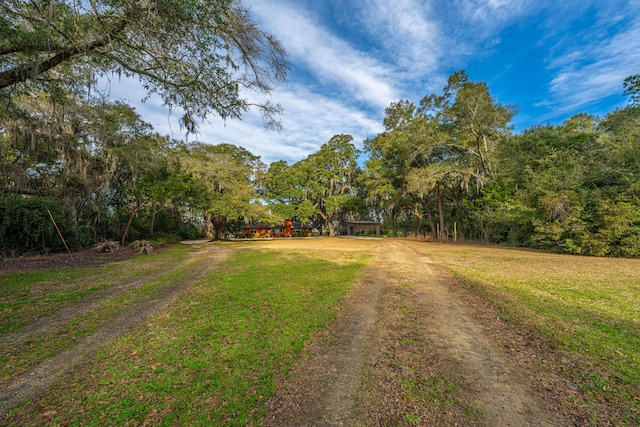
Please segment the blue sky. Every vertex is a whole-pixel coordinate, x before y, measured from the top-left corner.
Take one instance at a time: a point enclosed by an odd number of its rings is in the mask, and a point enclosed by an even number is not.
[[[349,133],[360,148],[364,139],[381,132],[384,109],[392,102],[405,98],[415,103],[428,94],[439,93],[452,71],[465,69],[472,81],[485,81],[497,102],[519,106],[519,113],[512,122],[518,132],[535,125],[558,124],[577,113],[583,112],[601,116],[627,104],[621,84],[627,76],[640,73],[640,0],[255,0],[246,2],[259,25],[279,37],[289,54],[288,83],[275,87],[270,99],[285,108],[282,132],[265,131],[258,113],[250,112],[239,121],[222,122],[216,116],[201,124],[198,135],[188,137],[212,144],[229,143],[245,147],[268,163],[282,159],[292,163],[316,151],[335,134]],[[180,115],[176,112],[170,114],[153,98],[141,105],[139,101],[145,94],[134,81],[112,82],[111,94],[128,102],[159,132],[182,140],[184,133],[177,124]]]

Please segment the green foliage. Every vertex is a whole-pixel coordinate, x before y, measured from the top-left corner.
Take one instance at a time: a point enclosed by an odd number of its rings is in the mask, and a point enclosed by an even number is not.
[[[255,156],[243,148],[227,144],[223,144],[214,146],[202,144],[193,144],[181,153],[181,161],[184,172],[189,176],[193,185],[196,189],[190,201],[190,207],[196,211],[200,211],[205,223],[206,234],[210,237],[221,240],[226,223],[240,219],[245,221],[265,215],[265,208],[257,202],[258,194],[257,189],[264,171],[264,164]]]
[[[175,234],[166,233],[158,233],[154,234],[154,238],[151,241],[153,248],[155,249],[171,244],[176,244],[181,242],[182,236]]]
[[[50,211],[67,242],[69,246],[77,243],[73,237],[67,215],[63,208],[55,200],[10,194],[0,197],[0,255],[20,255],[34,250],[42,253],[64,249],[64,245],[58,234],[50,217],[48,211]]]
[[[283,162],[276,162],[271,165],[265,179],[265,195],[271,208],[283,218],[296,218],[301,221],[305,222],[315,216],[318,224],[328,226],[330,236],[335,234],[335,222],[339,214],[355,204],[351,202],[355,195],[358,172],[357,157],[359,153],[352,142],[353,136],[343,134],[334,136],[316,152],[291,166]]]
[[[68,0],[49,1],[42,3],[23,0],[8,0],[0,8],[0,96],[12,97],[12,89],[33,85],[54,89],[58,84],[41,83],[48,80],[64,84],[91,83],[97,76],[112,73],[123,74],[137,78],[148,92],[158,94],[167,106],[184,111],[183,124],[189,131],[195,131],[195,120],[214,113],[223,118],[237,118],[253,104],[257,104],[268,125],[276,125],[280,108],[267,102],[252,103],[240,96],[239,86],[261,93],[270,93],[272,84],[284,80],[286,75],[285,52],[279,41],[271,34],[262,30],[253,22],[250,12],[240,1],[212,0],[205,2],[191,0],[142,2],[135,0],[77,2]]]
[[[640,105],[640,74],[636,74],[628,77],[624,81],[624,90],[625,88],[624,94],[631,96],[630,101],[631,105],[636,106]]]
[[[495,103],[485,82],[471,82],[463,70],[451,75],[441,94],[432,94],[424,97],[417,108],[407,101],[392,103],[386,111],[383,133],[365,141],[365,148],[369,156],[363,182],[369,207],[385,220],[386,229],[425,234],[426,229],[434,237],[439,229],[443,238],[450,237],[454,223],[462,236],[482,241],[534,247],[569,253],[600,256],[638,256],[637,213],[640,207],[640,108],[637,104],[639,76],[632,76],[625,80],[625,93],[632,96],[631,105],[600,118],[584,114],[577,114],[559,126],[549,125],[530,128],[518,135],[511,135],[509,121],[517,109]]]
[[[359,154],[350,135],[335,135],[316,152],[291,165],[279,160],[268,167],[246,149],[228,144],[180,143],[154,133],[132,108],[120,102],[110,103],[90,96],[90,83],[73,80],[75,61],[97,60],[93,52],[60,65],[61,78],[47,82],[15,83],[7,102],[0,105],[0,194],[3,198],[4,231],[1,250],[6,254],[62,249],[38,206],[21,217],[20,198],[8,199],[10,194],[29,196],[25,200],[49,199],[72,247],[86,247],[102,239],[121,240],[151,239],[159,233],[193,237],[202,235],[220,239],[252,220],[280,222],[289,217],[335,234],[335,227],[346,220],[381,218],[388,233],[451,238],[455,227],[457,237],[595,256],[640,256],[637,211],[640,206],[640,108],[637,104],[638,75],[625,80],[625,93],[632,96],[631,105],[600,118],[580,113],[560,125],[536,126],[512,136],[509,123],[517,109],[495,102],[485,82],[472,82],[464,71],[453,72],[440,94],[426,95],[417,106],[403,99],[385,109],[384,132],[364,141],[366,167],[363,171],[356,162]],[[0,62],[8,70],[22,60],[16,52],[37,56],[43,39],[52,53],[70,41],[58,32],[98,36],[105,28],[91,29],[98,12],[72,8],[64,1],[52,2],[50,11],[56,10],[61,27],[54,31],[43,21],[30,30],[22,21],[36,12],[34,3],[16,0],[0,10],[5,40],[0,39]],[[231,25],[226,19],[243,10],[239,2],[222,2],[218,25]],[[126,15],[147,6],[127,1],[106,23],[107,27]],[[188,22],[189,2],[166,6]],[[255,31],[250,26],[237,31]],[[210,19],[212,10],[202,12]]]
[[[417,232],[421,231],[425,219],[432,236],[439,234],[444,239],[453,232],[454,223],[462,222],[461,207],[466,196],[470,196],[487,183],[493,172],[495,144],[510,132],[509,122],[514,113],[514,109],[497,103],[491,96],[486,83],[469,81],[466,71],[458,71],[451,75],[441,95],[433,94],[424,97],[417,109],[408,101],[393,103],[386,111],[385,132],[365,142],[365,147],[371,156],[367,164],[367,179],[370,201],[378,206],[383,217],[404,216],[403,223],[408,224],[412,216],[417,218]]]
[[[619,201],[612,204],[609,200],[602,203],[601,209],[602,227],[598,230],[597,235],[598,239],[603,247],[602,255],[608,255],[630,257],[640,257],[640,206],[636,203],[632,203],[624,201]]]
[[[494,195],[484,194],[481,201],[491,217],[501,216],[501,221],[492,221],[487,232],[490,241],[512,243],[513,230],[518,235],[517,244],[570,253],[599,256],[639,256],[636,233],[638,221],[636,213],[640,204],[635,190],[638,167],[633,159],[638,150],[637,107],[631,107],[612,113],[602,120],[582,114],[573,117],[560,126],[548,126],[529,129],[522,134],[503,141],[497,149],[499,181],[509,194],[496,204]],[[506,215],[515,206],[517,212],[526,213],[525,217]]]

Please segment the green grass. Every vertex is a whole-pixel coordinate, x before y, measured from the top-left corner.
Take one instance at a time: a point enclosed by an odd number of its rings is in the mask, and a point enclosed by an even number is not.
[[[624,413],[618,422],[633,425],[640,425],[640,400],[638,390],[640,382],[640,260],[568,256],[494,247],[453,245],[416,245],[437,263],[445,266],[470,289],[492,302],[506,318],[515,324],[531,326],[547,339],[550,344],[566,354],[571,362],[557,368],[584,394],[587,401],[622,407]]]
[[[93,363],[37,400],[15,409],[5,425],[242,425],[259,422],[264,401],[273,393],[276,379],[287,374],[313,331],[330,324],[340,303],[370,256],[370,247],[363,242],[329,241],[334,247],[314,251],[290,248],[261,250],[261,243],[224,244],[237,250],[228,261],[215,265],[210,273],[197,282],[169,308],[101,353]],[[575,257],[494,247],[408,243],[448,270],[468,289],[490,302],[515,328],[533,329],[561,356],[547,365],[577,387],[576,403],[587,412],[591,424],[640,425],[640,402],[637,390],[640,383],[640,260]],[[74,344],[132,305],[189,276],[210,261],[204,256],[189,264],[183,262],[190,248],[178,245],[168,252],[92,269],[68,269],[16,275],[0,275],[0,317],[3,333],[14,332],[24,325],[92,296],[128,278],[143,277],[164,268],[165,272],[134,291],[101,300],[98,309],[77,316],[54,336],[33,336],[29,342],[0,355],[8,376]],[[408,404],[441,408],[458,405],[456,385],[447,376],[403,376],[401,386]],[[418,425],[425,421],[419,410],[405,413],[404,423]],[[611,418],[603,419],[587,405],[613,407]],[[420,344],[419,336],[405,335],[400,343],[408,348]],[[410,284],[403,281],[397,289],[410,290]]]
[[[334,317],[338,304],[350,288],[367,259],[360,253],[341,254],[339,263],[307,252],[244,249],[234,254],[231,259],[215,268],[210,275],[198,282],[172,306],[136,331],[100,354],[94,365],[71,381],[58,386],[37,404],[23,408],[27,413],[13,419],[23,425],[108,425],[137,424],[158,425],[244,425],[261,417],[260,408],[274,390],[276,376],[285,376],[312,332],[329,324]],[[43,421],[41,414],[47,411],[53,415]]]
[[[52,333],[47,328],[30,334],[26,340],[15,345],[8,345],[0,355],[0,380],[4,381],[69,348],[107,323],[130,306],[151,296],[178,280],[182,280],[192,271],[194,266],[179,265],[187,253],[187,247],[177,246],[167,253],[145,257],[137,257],[123,262],[106,265],[97,268],[78,268],[46,271],[0,276],[0,290],[2,305],[1,317],[5,324],[2,332],[16,332],[22,326],[43,317],[53,315],[60,310],[70,304],[79,302],[82,297],[94,295],[96,299],[92,309],[79,314],[62,324]],[[98,296],[98,291],[144,276],[168,265],[176,267],[151,280],[145,281],[142,285],[123,293],[110,296]]]
[[[36,272],[0,275],[0,334],[17,331],[22,327],[40,318],[54,314],[67,305],[94,294],[104,289],[176,264],[183,260],[189,250],[186,245],[176,245],[168,252],[147,257],[136,257],[123,262],[107,264],[96,267],[41,270]]]

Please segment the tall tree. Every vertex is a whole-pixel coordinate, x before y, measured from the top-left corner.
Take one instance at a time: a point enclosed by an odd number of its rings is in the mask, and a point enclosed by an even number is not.
[[[316,152],[291,166],[282,161],[273,163],[269,170],[265,193],[270,206],[282,217],[295,217],[302,221],[308,220],[313,216],[319,217],[321,223],[328,228],[330,237],[335,235],[335,223],[337,216],[349,202],[354,193],[356,176],[359,169],[357,163],[358,151],[352,142],[352,135],[341,134],[334,136]]]
[[[150,94],[158,93],[167,106],[184,111],[183,124],[193,131],[196,119],[205,117],[212,112],[223,118],[237,118],[253,104],[243,96],[243,89],[269,94],[273,83],[284,80],[286,75],[285,52],[279,41],[271,34],[260,29],[252,19],[248,9],[239,0],[183,1],[161,0],[97,0],[87,1],[65,0],[4,0],[0,5],[0,96],[11,97],[15,87],[26,83],[41,85],[57,80],[73,77],[91,81],[99,74],[116,73],[138,78]],[[267,126],[276,126],[279,107],[268,102],[256,104],[263,114]]]
[[[222,239],[225,225],[234,220],[241,219],[245,221],[264,214],[264,208],[258,201],[258,194],[255,183],[255,178],[262,173],[261,169],[263,166],[258,157],[243,148],[227,144],[213,146],[202,144],[192,144],[181,160],[182,166],[190,175],[198,187],[199,197],[193,201],[194,208],[200,208],[204,213],[207,236],[217,239]]]
[[[387,201],[413,201],[412,213],[422,223],[425,214],[433,236],[439,228],[441,238],[446,238],[448,229],[456,219],[463,207],[464,194],[485,184],[493,173],[494,146],[496,142],[510,133],[509,122],[514,113],[514,109],[497,103],[491,96],[485,82],[470,82],[465,71],[457,71],[450,76],[441,94],[433,94],[423,97],[418,109],[405,100],[392,104],[387,110],[385,121],[386,131],[365,144],[371,155],[368,165],[383,178],[380,190],[373,190],[378,183],[373,182],[371,194],[385,196]],[[437,214],[438,228],[434,220]]]
[[[337,215],[351,197],[358,168],[357,161],[358,151],[352,142],[353,138],[351,135],[341,134],[334,136],[316,152],[301,161],[299,166],[302,170],[306,179],[305,187],[306,197],[315,207],[317,215],[321,217],[331,236],[335,236],[335,226],[334,221]]]
[[[290,166],[283,160],[271,163],[267,172],[266,176],[263,196],[267,202],[271,210],[280,222],[285,219],[296,219],[306,223],[315,212],[313,205],[309,208],[310,202],[306,199],[307,193],[305,185],[306,178],[298,164]]]
[[[435,227],[431,210],[425,198],[421,195],[409,191],[407,177],[415,159],[414,150],[411,141],[411,128],[415,119],[416,109],[412,103],[406,100],[392,103],[385,111],[384,125],[385,131],[365,141],[365,149],[368,154],[365,172],[364,185],[367,189],[368,201],[370,205],[387,224],[390,229],[394,228],[399,219],[414,215],[421,221],[427,211],[432,231],[435,236]]]

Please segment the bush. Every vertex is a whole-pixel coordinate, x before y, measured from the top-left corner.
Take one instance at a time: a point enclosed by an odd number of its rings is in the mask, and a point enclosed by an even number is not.
[[[70,221],[70,217],[63,207],[56,200],[39,197],[30,197],[19,195],[11,194],[0,197],[0,253],[7,255],[21,255],[28,252],[37,251],[41,253],[52,251],[64,251],[65,247],[52,222],[48,210],[52,214],[63,236],[68,239],[67,244],[73,246],[73,228]]]
[[[167,233],[156,233],[151,241],[153,245],[153,247],[158,248],[168,244],[173,244],[182,242],[182,237],[180,235]]]

